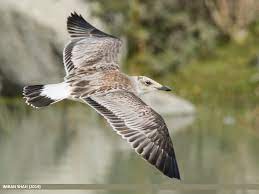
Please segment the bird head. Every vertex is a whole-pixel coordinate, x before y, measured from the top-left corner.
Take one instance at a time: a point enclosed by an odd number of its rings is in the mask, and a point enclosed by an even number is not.
[[[147,93],[160,90],[165,91],[171,91],[171,89],[169,87],[162,85],[159,83],[153,80],[152,79],[145,76],[134,76],[137,89],[138,93],[141,94]]]

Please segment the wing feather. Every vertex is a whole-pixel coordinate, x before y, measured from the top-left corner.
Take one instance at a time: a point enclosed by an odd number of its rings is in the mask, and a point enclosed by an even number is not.
[[[111,35],[105,33],[97,29],[86,21],[82,16],[76,13],[72,13],[67,20],[67,28],[69,35],[70,33],[71,40],[65,47],[63,53],[63,60],[65,68],[67,75],[71,74],[74,70],[84,68],[86,72],[89,68],[92,71],[100,71],[112,69],[119,69],[118,62],[118,58],[119,50],[121,45],[121,41],[117,38]]]
[[[115,92],[111,92],[104,95],[88,97],[83,99],[83,100],[92,107],[106,119],[115,131],[130,143],[131,147],[146,160],[167,176],[171,178],[175,178],[180,179],[180,176],[173,146],[167,127],[162,117],[148,106],[140,99],[132,93],[123,91],[119,91]]]

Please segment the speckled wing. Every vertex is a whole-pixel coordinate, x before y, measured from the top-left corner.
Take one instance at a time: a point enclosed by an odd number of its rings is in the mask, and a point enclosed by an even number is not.
[[[65,68],[67,75],[68,75],[76,69],[84,67],[87,72],[87,68],[91,69],[91,71],[95,70],[97,71],[111,69],[118,69],[118,57],[119,49],[121,45],[121,41],[117,38],[111,35],[105,33],[97,29],[90,24],[80,15],[76,13],[72,13],[67,20],[67,29],[71,37],[71,41],[65,46],[63,54],[63,59]]]
[[[166,125],[162,117],[147,105],[139,98],[132,93],[123,91],[115,91],[117,92],[112,92],[102,95],[82,99],[85,101],[99,113],[106,118],[115,131],[130,143],[131,147],[146,160],[153,165],[167,176],[171,178],[175,178],[180,179],[180,176],[176,159],[172,142]]]

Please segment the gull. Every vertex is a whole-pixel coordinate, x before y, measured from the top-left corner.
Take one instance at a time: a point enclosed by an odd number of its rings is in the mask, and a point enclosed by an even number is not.
[[[66,74],[62,83],[42,85],[35,85],[25,86],[23,90],[23,95],[27,104],[35,108],[45,107],[65,99],[83,102],[87,104],[94,109],[107,120],[113,129],[124,139],[129,143],[136,153],[155,167],[165,175],[171,178],[180,179],[180,175],[173,145],[168,129],[164,120],[160,115],[139,98],[143,94],[159,90],[170,91],[169,88],[145,76],[130,76],[121,72],[119,68],[118,56],[122,41],[116,37],[105,33],[91,25],[80,15],[74,12],[67,19],[67,29],[70,36],[70,40],[63,50],[63,61]]]

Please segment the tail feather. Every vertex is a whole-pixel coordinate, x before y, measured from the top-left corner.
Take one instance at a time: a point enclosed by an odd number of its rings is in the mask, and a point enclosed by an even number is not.
[[[51,104],[53,104],[68,97],[68,88],[67,88],[65,83],[61,83],[59,84],[39,85],[33,85],[24,87],[23,92],[23,96],[26,100],[26,103],[31,106],[35,108],[38,108],[47,106]]]

